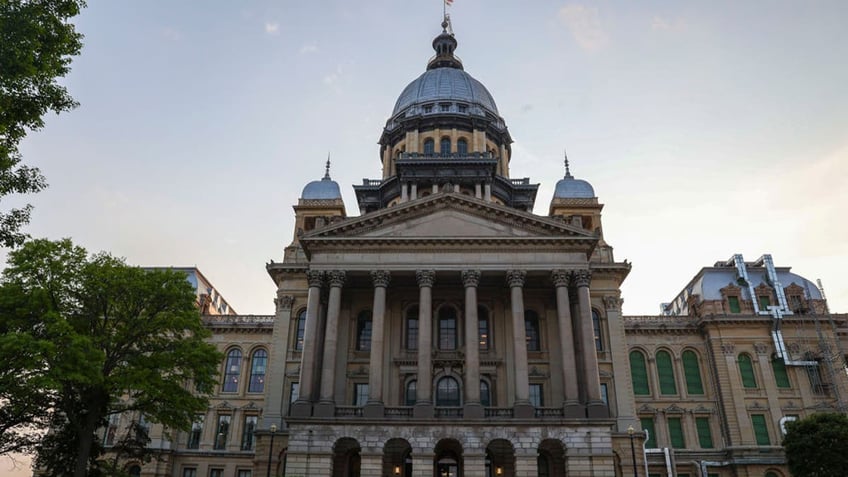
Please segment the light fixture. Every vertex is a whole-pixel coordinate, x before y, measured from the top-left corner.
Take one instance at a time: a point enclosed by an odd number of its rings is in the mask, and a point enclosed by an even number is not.
[[[400,466],[395,466],[394,469],[394,474],[396,475],[400,475],[401,471],[401,470]]]
[[[503,473],[503,468],[499,466],[497,467],[496,468],[496,475],[502,475]]]
[[[629,436],[631,449],[633,468],[633,476],[638,477],[637,467],[636,460],[634,442],[634,433],[635,431],[632,425],[630,425],[627,430]]]

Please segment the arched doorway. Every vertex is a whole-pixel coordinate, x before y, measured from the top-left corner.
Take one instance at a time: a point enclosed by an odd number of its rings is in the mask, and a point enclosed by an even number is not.
[[[383,470],[381,475],[388,476],[392,476],[411,477],[412,473],[411,445],[405,439],[399,438],[394,438],[387,441],[384,446],[383,457]]]
[[[537,462],[538,467],[537,474],[540,477],[563,477],[566,475],[565,470],[565,448],[561,441],[554,439],[544,439],[539,446]]]
[[[514,449],[512,445],[508,440],[502,439],[495,439],[490,442],[486,449],[487,470],[489,473],[486,477],[496,477],[500,476],[507,477],[511,477],[515,475],[515,460]]]
[[[462,446],[457,440],[448,438],[440,440],[435,447],[434,477],[463,477]]]
[[[342,438],[337,440],[333,447],[333,457],[332,461],[333,465],[332,473],[332,477],[360,477],[360,468],[361,458],[360,456],[361,448],[358,442],[352,438]]]

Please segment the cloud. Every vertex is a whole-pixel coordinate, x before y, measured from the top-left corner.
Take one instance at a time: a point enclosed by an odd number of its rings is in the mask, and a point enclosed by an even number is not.
[[[342,76],[343,71],[341,64],[337,65],[337,66],[335,71],[324,76],[322,80],[324,84],[333,89],[336,93],[341,94],[341,89],[339,86],[339,82]]]
[[[317,52],[319,50],[318,49],[317,45],[313,44],[306,44],[300,47],[299,54],[304,55]]]
[[[264,26],[264,30],[266,34],[273,35],[277,35],[279,32],[279,24],[275,22],[265,22]]]
[[[605,47],[609,42],[609,38],[605,30],[603,29],[597,7],[589,7],[579,4],[569,4],[559,9],[558,18],[567,26],[578,45],[585,51],[597,51]]]
[[[182,33],[175,28],[171,27],[165,27],[160,32],[161,36],[167,40],[172,41],[178,41],[182,39]]]
[[[668,32],[683,31],[686,29],[686,23],[682,18],[672,19],[667,19],[656,14],[652,19],[651,24],[651,29],[655,31],[670,31]]]

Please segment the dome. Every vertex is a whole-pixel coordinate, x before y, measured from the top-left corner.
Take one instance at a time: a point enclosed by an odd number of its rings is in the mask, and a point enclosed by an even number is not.
[[[484,85],[463,70],[451,67],[439,67],[427,71],[409,84],[400,95],[395,105],[392,115],[393,117],[413,106],[427,103],[450,102],[464,103],[468,105],[476,105],[497,116],[499,115],[494,99]]]
[[[328,155],[324,177],[320,180],[312,181],[305,186],[301,194],[301,199],[312,200],[342,200],[339,184],[332,180],[329,173],[330,165],[330,160]]]
[[[554,194],[554,198],[592,198],[596,197],[593,187],[587,181],[575,178],[568,173],[564,178],[557,182]]]

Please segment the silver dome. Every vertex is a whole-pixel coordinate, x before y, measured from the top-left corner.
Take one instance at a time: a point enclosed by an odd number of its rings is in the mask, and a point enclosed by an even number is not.
[[[323,179],[308,183],[304,188],[301,195],[301,199],[314,200],[330,200],[341,199],[341,194],[339,184],[328,177],[324,177]]]
[[[478,81],[461,69],[446,67],[430,69],[410,83],[403,91],[397,101],[392,114],[393,117],[412,106],[428,103],[447,102],[457,102],[480,106],[495,116],[499,115],[494,99],[487,89]]]
[[[569,174],[564,178],[557,182],[554,194],[554,198],[596,198],[593,187],[587,181],[575,178]]]

